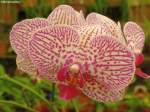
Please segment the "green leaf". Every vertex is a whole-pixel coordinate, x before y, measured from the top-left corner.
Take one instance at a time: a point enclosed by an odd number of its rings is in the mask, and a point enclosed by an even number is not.
[[[0,76],[3,75],[5,75],[5,71],[4,67],[0,64]]]

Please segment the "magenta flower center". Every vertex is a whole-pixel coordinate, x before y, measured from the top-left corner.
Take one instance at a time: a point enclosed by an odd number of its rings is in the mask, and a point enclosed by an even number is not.
[[[88,71],[85,72],[85,70],[83,70],[84,65],[83,68],[80,64],[72,63],[74,64],[70,64],[66,66],[61,68],[58,73],[57,76],[58,80],[66,83],[70,85],[82,88],[84,85],[84,81],[88,80],[89,79],[89,75],[90,75]]]

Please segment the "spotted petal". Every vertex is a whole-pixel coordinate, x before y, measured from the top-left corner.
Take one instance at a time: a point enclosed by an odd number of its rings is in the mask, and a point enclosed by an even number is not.
[[[34,19],[27,19],[17,23],[17,24],[14,25],[10,33],[10,39],[11,45],[17,54],[19,54],[26,57],[28,55],[27,50],[28,41],[31,39],[32,32],[34,32],[34,31],[44,27],[48,26],[48,21],[46,19],[40,18],[36,18]]]
[[[127,41],[127,45],[129,49],[130,48],[135,54],[137,54],[141,53],[144,45],[144,36],[145,38],[144,33],[140,26],[133,22],[127,22],[124,27],[123,31]]]
[[[99,35],[106,35],[110,36],[111,34],[107,28],[108,27],[106,27],[103,25],[87,25],[83,26],[76,30],[79,32],[81,39],[80,44],[84,46],[87,46],[85,45],[89,43],[88,42],[94,38]]]
[[[37,71],[34,65],[34,63],[33,65],[30,59],[23,58],[25,57],[18,55],[17,56],[16,61],[18,69],[22,70],[24,72],[32,75],[36,75],[37,73]]]
[[[89,25],[96,24],[101,25],[106,27],[107,31],[109,31],[111,33],[112,37],[116,38],[118,40],[123,44],[125,45],[125,40],[122,34],[121,28],[120,24],[117,25],[114,21],[107,17],[103,15],[96,13],[91,13],[87,16],[86,20]]]
[[[112,89],[116,89],[120,90],[128,86],[130,83],[133,77],[135,70],[135,61],[133,53],[120,43],[114,39],[107,36],[98,36],[91,41],[88,46],[90,46],[89,52],[89,56],[93,57],[92,58],[91,62],[91,68],[93,68],[93,72],[91,69],[93,77],[96,77],[97,82],[102,83],[102,82]]]
[[[92,13],[88,14],[88,16],[86,17],[86,21],[89,25],[94,24],[101,24],[102,21],[100,21],[102,20],[98,18],[98,15],[100,14],[96,13]]]
[[[117,24],[113,21],[105,16],[102,15],[97,13],[91,13],[87,16],[86,20],[88,24],[98,24],[103,25],[107,27],[107,30],[109,30],[113,36],[117,36],[116,32]]]
[[[57,77],[56,76],[57,73],[65,62],[67,60],[65,59],[74,58],[74,56],[73,52],[77,51],[76,50],[76,47],[79,42],[79,36],[77,32],[71,27],[67,26],[53,26],[49,27],[39,30],[33,34],[33,36],[29,44],[29,49],[30,57],[33,62],[38,69],[40,74],[47,75],[51,80],[55,81]]]
[[[76,11],[76,14],[78,18],[78,23],[81,27],[82,26],[87,24],[82,10],[80,12]]]
[[[36,70],[30,59],[29,60],[27,49],[28,43],[31,38],[32,32],[34,32],[34,31],[44,27],[48,26],[48,21],[46,19],[40,18],[37,18],[33,19],[27,19],[20,22],[14,25],[11,31],[10,35],[10,39],[11,45],[17,54],[18,55],[20,55],[17,58],[17,63],[19,64],[17,64],[19,68],[20,69],[30,74],[32,73],[36,73]]]
[[[83,13],[79,13],[72,8],[71,6],[65,5],[61,5],[57,7],[56,7],[48,17],[49,18],[47,18],[50,24],[53,25],[59,24],[72,25],[80,25],[85,24],[85,20],[82,14]]]
[[[86,82],[84,87],[82,91],[84,94],[93,99],[100,102],[106,102],[104,103],[109,102],[119,101],[123,99],[122,98],[124,97],[125,90],[113,90],[109,88],[108,88],[104,85],[103,84],[98,82],[95,80],[87,82]]]

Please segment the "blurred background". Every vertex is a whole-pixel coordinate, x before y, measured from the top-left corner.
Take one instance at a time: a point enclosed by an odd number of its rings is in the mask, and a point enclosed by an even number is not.
[[[39,80],[31,77],[16,68],[16,55],[12,49],[9,42],[9,33],[13,25],[17,22],[27,18],[42,17],[47,17],[53,9],[57,6],[61,4],[66,4],[70,5],[79,11],[83,10],[85,16],[91,12],[97,12],[101,14],[105,15],[109,17],[115,21],[120,21],[123,26],[126,21],[132,21],[136,22],[144,29],[145,35],[145,44],[143,52],[145,56],[144,62],[141,66],[143,71],[150,74],[150,0],[0,0],[0,76],[7,75],[7,78],[0,78],[0,112],[56,112],[117,112],[150,112],[150,79],[143,79],[136,76],[134,80],[127,90],[124,100],[119,102],[105,104],[96,102],[92,100],[81,94],[81,95],[72,101],[69,102],[59,99],[57,93],[57,89],[55,88],[55,84],[53,84],[48,81]]]

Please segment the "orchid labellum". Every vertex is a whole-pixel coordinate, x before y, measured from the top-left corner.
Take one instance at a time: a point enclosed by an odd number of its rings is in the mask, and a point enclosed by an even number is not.
[[[41,18],[27,19],[20,22],[14,25],[10,34],[10,39],[12,47],[16,51],[17,55],[17,62],[18,68],[34,76],[42,78],[46,78],[53,82],[57,83],[60,91],[60,97],[64,99],[70,99],[76,96],[81,92],[93,99],[98,101],[103,102],[117,101],[122,99],[126,88],[131,82],[135,73],[135,61],[139,64],[140,57],[135,59],[135,56],[139,57],[138,56],[141,52],[143,45],[144,40],[143,33],[139,27],[134,23],[130,22],[125,25],[124,30],[124,37],[119,25],[114,22],[106,17],[99,14],[93,13],[89,14],[85,21],[83,14],[76,11],[71,7],[66,5],[60,5],[49,15],[47,19]]]

